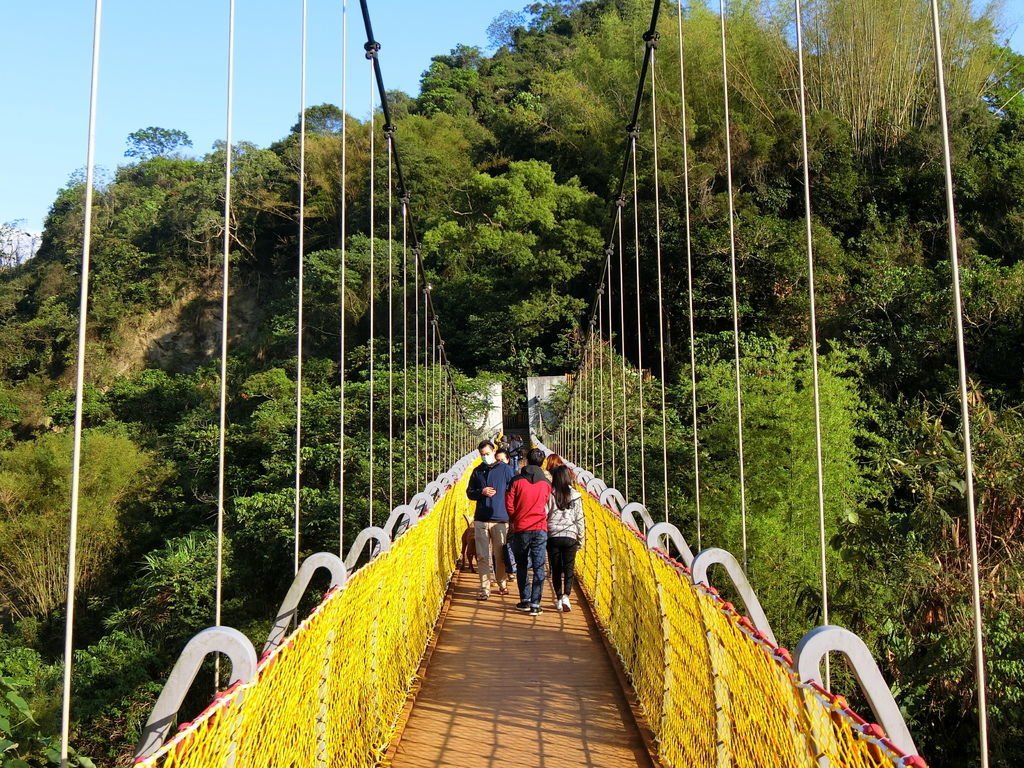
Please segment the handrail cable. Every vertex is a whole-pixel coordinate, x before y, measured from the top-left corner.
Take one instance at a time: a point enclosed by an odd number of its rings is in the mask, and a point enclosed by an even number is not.
[[[345,432],[346,410],[345,388],[346,382],[346,309],[347,199],[347,67],[348,51],[347,0],[342,0],[342,91],[341,95],[342,123],[341,149],[340,236],[341,242],[339,276],[340,308],[339,315],[340,337],[339,376],[339,520],[339,557],[344,558],[345,452]]]
[[[740,496],[743,561],[744,571],[749,572],[749,564],[747,534],[747,514],[743,430],[743,415],[740,358],[739,321],[735,235],[735,219],[729,108],[725,0],[719,0],[723,81],[724,118],[726,155],[726,168],[728,195],[730,248],[730,262],[732,297],[735,384],[737,401],[737,423]]]
[[[296,397],[295,472],[293,573],[297,574],[299,569],[301,510],[301,478],[303,356],[305,210],[306,142],[306,97],[308,0],[301,0],[301,37],[299,145],[300,149],[298,189],[299,200],[298,219],[298,271]]]
[[[693,258],[692,253],[687,120],[683,39],[683,5],[680,1],[677,6],[681,117],[683,164],[685,239],[686,247],[688,314],[691,388],[691,400],[694,464],[694,497],[696,521],[696,533],[697,551],[702,550],[699,443],[696,368],[695,327],[693,292]]]
[[[217,514],[217,539],[215,605],[215,626],[221,626],[223,588],[223,550],[225,507],[227,404],[227,369],[229,318],[229,274],[230,270],[232,146],[234,73],[235,15],[235,0],[229,0],[228,58],[226,113],[224,229],[223,236],[221,348],[219,394],[218,468]],[[220,654],[215,655],[215,688],[219,690]]]
[[[75,406],[67,568],[61,718],[61,740],[60,757],[62,766],[68,766],[70,727],[71,695],[73,658],[79,505],[80,501],[82,437],[84,414],[84,375],[86,352],[94,178],[95,166],[95,143],[102,18],[102,0],[95,0],[94,11],[87,146],[85,196],[83,208],[83,237],[80,291],[78,342],[76,365]]]
[[[658,148],[658,132],[656,90],[656,61],[655,50],[651,52],[651,100],[655,219],[658,314],[660,361],[660,381],[663,471],[663,491],[665,522],[669,522],[669,497],[667,431],[666,358],[664,325],[666,321],[664,310],[662,266],[662,256]],[[658,37],[657,33],[646,41],[653,49],[657,49]]]
[[[972,597],[976,686],[978,707],[979,743],[981,768],[989,768],[988,743],[988,724],[983,622],[981,603],[979,555],[974,484],[974,473],[965,343],[963,325],[963,307],[960,283],[960,267],[957,238],[947,103],[939,12],[936,0],[931,0],[932,24],[936,72],[936,87],[939,95],[945,183],[945,196],[952,280],[953,306],[955,324],[964,454],[969,543],[971,552]]]
[[[820,391],[817,326],[815,295],[815,278],[807,128],[806,105],[806,88],[804,76],[802,14],[800,0],[795,0],[797,50],[801,127],[801,145],[804,187],[805,229],[808,263],[808,284],[813,390],[819,534],[820,568],[822,592],[822,625],[830,625],[826,553],[826,532]],[[831,688],[829,654],[824,654],[825,688]]]

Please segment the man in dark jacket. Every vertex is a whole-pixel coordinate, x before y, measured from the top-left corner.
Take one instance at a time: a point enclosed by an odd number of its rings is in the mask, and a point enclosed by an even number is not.
[[[499,594],[507,594],[507,579],[504,556],[509,518],[506,509],[506,492],[515,474],[509,464],[495,460],[493,443],[489,440],[483,440],[478,447],[482,462],[472,471],[467,488],[467,497],[477,502],[474,518],[474,531],[478,570],[481,581],[481,588],[477,599],[485,600],[489,598],[493,562]]]
[[[517,581],[520,597],[515,609],[535,615],[543,612],[540,605],[545,577],[547,530],[547,504],[552,492],[551,483],[541,467],[545,455],[540,449],[534,448],[527,453],[527,464],[511,483],[505,498],[505,504],[510,523],[510,541],[517,567]],[[531,564],[534,575],[528,592],[527,588],[527,569]]]

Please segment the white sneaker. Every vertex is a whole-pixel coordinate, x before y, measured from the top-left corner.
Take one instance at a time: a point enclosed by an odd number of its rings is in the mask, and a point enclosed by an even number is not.
[[[570,602],[568,595],[564,595],[561,600],[561,611],[568,612],[572,610]]]
[[[563,597],[556,597],[554,602],[554,606],[555,610],[561,612],[563,609]]]

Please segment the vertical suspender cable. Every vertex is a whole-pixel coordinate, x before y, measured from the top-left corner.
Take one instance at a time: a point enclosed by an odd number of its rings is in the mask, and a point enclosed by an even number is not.
[[[979,555],[977,534],[973,460],[961,289],[960,284],[960,269],[957,238],[946,93],[939,13],[937,0],[931,0],[931,5],[936,71],[936,82],[940,104],[949,246],[951,264],[954,318],[955,322],[964,452],[969,541],[971,552],[972,595],[980,758],[982,768],[989,766],[986,678],[982,611],[981,607]]]
[[[808,261],[808,285],[810,320],[810,339],[812,366],[817,485],[821,585],[822,589],[822,625],[830,624],[827,574],[824,484],[819,371],[815,294],[815,278],[813,244],[806,109],[806,91],[803,56],[803,38],[801,0],[795,0],[801,130],[801,142],[804,186],[805,230]],[[825,653],[825,686],[830,689],[830,674],[829,655]]]
[[[663,471],[663,495],[665,522],[669,522],[669,495],[667,441],[667,408],[666,385],[666,358],[664,326],[666,321],[664,312],[661,240],[660,198],[658,156],[658,131],[657,116],[655,51],[658,39],[656,34],[646,41],[652,49],[650,55],[652,131],[654,174],[655,224],[658,308],[660,363],[660,381]]]
[[[590,430],[592,446],[592,465],[597,469],[599,457],[600,438],[599,434],[600,422],[599,397],[599,385],[597,373],[597,363],[599,352],[599,348],[597,344],[596,319],[591,322],[589,376],[591,383],[590,391],[591,395],[590,416]],[[603,461],[601,471],[603,477]]]
[[[306,128],[307,15],[308,0],[303,0],[301,12],[300,119],[300,132],[299,143],[300,149],[298,191],[299,197],[298,220],[298,281],[296,391],[295,481],[294,512],[294,573],[298,574],[300,550],[301,496],[302,403],[303,369],[304,285],[305,207]]]
[[[78,341],[76,365],[75,416],[72,461],[72,483],[70,504],[64,655],[61,721],[61,766],[68,766],[74,628],[77,558],[77,550],[84,393],[84,382],[89,284],[95,156],[95,138],[101,40],[102,0],[95,0],[90,94],[87,136],[87,153],[84,210]]]
[[[215,615],[215,626],[221,626],[223,587],[223,550],[225,502],[227,379],[230,243],[231,237],[231,184],[234,69],[235,0],[229,0],[228,63],[225,154],[225,194],[224,209],[221,346],[218,456],[217,539]],[[216,684],[219,688],[219,653],[215,663]]]
[[[388,281],[387,294],[388,318],[388,510],[394,506],[394,342],[393,333],[394,327],[393,280],[393,144],[392,138],[394,126],[388,123],[385,127],[387,139],[388,173],[387,212],[387,229]]]
[[[430,476],[430,463],[429,452],[430,448],[431,422],[430,401],[429,397],[430,389],[430,370],[428,359],[430,349],[429,336],[429,314],[431,285],[427,283],[424,287],[423,311],[423,404],[424,418],[422,439],[424,456],[423,467],[423,473],[424,483],[429,482]],[[424,280],[426,275],[424,271]]]
[[[633,180],[634,253],[635,257],[637,338],[638,402],[638,415],[640,438],[640,470],[641,502],[646,508],[646,473],[644,413],[644,382],[641,301],[642,289],[640,271],[639,200],[637,170],[637,147],[638,129],[634,126],[632,130],[631,152]]]
[[[416,429],[415,434],[416,443],[415,448],[415,475],[417,484],[422,479],[420,457],[420,443],[422,439],[420,428],[420,363],[419,351],[420,343],[419,306],[419,249],[414,247],[413,251],[414,297],[414,357],[414,409]]]
[[[375,111],[374,88],[377,45],[369,40],[365,46],[370,65],[369,171],[369,289],[368,293],[369,311],[369,338],[368,342],[369,358],[368,456],[369,460],[368,500],[369,526],[373,526],[374,490],[374,420],[375,396],[375,217]]]
[[[625,497],[629,500],[629,447],[627,421],[628,417],[627,398],[627,383],[626,379],[627,369],[625,331],[626,327],[625,314],[624,281],[624,262],[622,216],[622,210],[625,202],[623,197],[619,197],[616,203],[616,226],[618,237],[619,310],[620,324],[621,384],[622,408],[622,441],[624,453],[623,463],[624,467],[624,489]]]
[[[431,323],[431,391],[433,438],[431,442],[432,455],[435,463],[428,474],[432,477],[438,473],[437,465],[439,436],[439,425],[438,421],[439,403],[439,387],[438,372],[437,321],[432,312]]]
[[[730,259],[734,340],[735,385],[737,402],[737,423],[742,543],[744,571],[748,571],[749,566],[746,519],[747,515],[743,434],[743,416],[740,359],[739,320],[736,261],[734,196],[733,189],[727,64],[725,0],[719,0],[723,81],[723,90],[725,129],[726,165],[729,217],[730,249]]]
[[[613,333],[614,323],[612,296],[613,292],[612,265],[613,248],[609,247],[606,251],[608,280],[607,287],[607,306],[608,328],[607,355],[609,390],[610,428],[609,432],[610,448],[612,467],[613,487],[618,487],[618,467],[616,445],[614,437],[618,422],[616,408],[615,390]]]
[[[604,307],[603,295],[605,291],[605,283],[602,282],[598,295],[598,333],[597,337],[598,363],[598,390],[600,394],[599,427],[600,456],[602,476],[606,476],[607,471],[606,462],[605,445],[607,438],[605,434],[606,430],[605,390],[604,379],[604,349],[603,345],[604,325]]]
[[[348,38],[347,29],[347,0],[343,0],[342,9],[342,91],[341,104],[342,114],[340,216],[341,228],[341,245],[339,274],[340,306],[339,316],[340,336],[339,379],[339,506],[338,512],[339,534],[339,557],[344,558],[345,459],[345,432],[346,410],[345,394],[346,374],[346,300],[347,204],[347,73]]]
[[[403,444],[407,445],[408,431],[408,286],[408,195],[404,193],[401,201],[402,223],[402,348],[403,362],[402,385],[402,400],[403,422],[402,436]],[[409,497],[408,484],[408,460],[402,460],[403,484],[402,503],[406,503]],[[408,456],[404,450],[403,455]]]
[[[702,550],[702,541],[698,420],[696,385],[695,325],[693,295],[693,263],[691,241],[688,153],[688,139],[683,42],[683,26],[682,22],[683,6],[679,2],[677,9],[680,79],[680,93],[682,133],[684,197],[684,214],[687,266],[688,306],[690,362],[694,471],[694,497],[696,520],[696,538],[698,551]]]

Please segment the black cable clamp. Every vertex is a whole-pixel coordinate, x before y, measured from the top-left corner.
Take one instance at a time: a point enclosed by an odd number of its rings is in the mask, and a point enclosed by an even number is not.
[[[408,209],[410,202],[410,193],[406,190],[401,192],[400,198],[400,203]],[[414,248],[415,253],[418,249]]]
[[[614,247],[608,246],[605,251],[606,258],[611,259],[614,257],[615,251]],[[624,205],[624,198],[620,198],[616,201],[616,205],[620,207]],[[623,201],[620,204],[619,200]]]
[[[384,124],[382,130],[385,135],[392,138],[396,131],[396,126],[392,123],[389,122]]]
[[[364,44],[365,56],[366,59],[376,59],[381,47],[379,42],[373,40],[369,40]]]
[[[620,209],[626,207],[626,200],[625,195],[620,195],[615,201],[615,205]]]
[[[651,49],[656,49],[658,46],[658,42],[661,34],[655,30],[649,30],[643,34],[643,39],[646,44],[646,48]]]
[[[640,134],[638,126],[634,123],[627,126],[626,131],[627,137],[634,140],[638,140]]]

